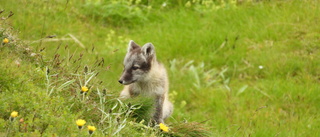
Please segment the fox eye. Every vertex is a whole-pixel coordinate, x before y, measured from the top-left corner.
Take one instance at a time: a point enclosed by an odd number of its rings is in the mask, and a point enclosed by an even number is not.
[[[139,69],[139,66],[132,66],[132,69],[135,70]]]

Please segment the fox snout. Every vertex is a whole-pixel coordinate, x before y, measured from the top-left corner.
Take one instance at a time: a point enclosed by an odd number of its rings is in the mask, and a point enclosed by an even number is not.
[[[127,85],[127,83],[124,79],[122,75],[121,77],[118,81],[120,84]]]
[[[128,85],[135,82],[136,81],[126,81],[122,79],[121,79],[117,81],[119,82],[119,83],[124,85]]]
[[[120,84],[127,85],[132,83],[133,82],[128,82],[122,79],[119,79],[118,81]]]
[[[122,75],[118,81],[119,83],[124,85],[128,85],[134,82],[136,81],[134,79],[133,81],[133,77],[132,73],[130,73],[126,71],[124,71]]]
[[[121,79],[117,81],[121,84],[123,84],[123,80],[122,81]]]

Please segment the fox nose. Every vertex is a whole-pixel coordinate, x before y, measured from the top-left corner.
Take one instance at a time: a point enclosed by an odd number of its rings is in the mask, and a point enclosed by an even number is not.
[[[121,84],[123,84],[123,80],[121,80],[117,81]]]

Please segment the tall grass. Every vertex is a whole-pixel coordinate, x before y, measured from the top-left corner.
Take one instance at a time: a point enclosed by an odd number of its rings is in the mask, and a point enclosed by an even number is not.
[[[122,69],[122,61],[125,54],[128,40],[132,39],[141,45],[147,42],[151,42],[155,45],[158,59],[166,65],[170,78],[170,99],[174,102],[175,110],[172,117],[167,122],[174,132],[180,131],[182,126],[187,133],[196,123],[185,126],[182,122],[199,122],[202,126],[196,126],[200,132],[203,125],[211,127],[210,132],[217,136],[319,136],[319,97],[317,93],[319,89],[319,34],[320,28],[318,24],[320,10],[318,1],[266,1],[235,3],[218,1],[209,6],[201,6],[201,3],[194,3],[190,6],[186,5],[188,1],[141,2],[138,6],[143,11],[131,17],[121,16],[115,18],[99,11],[100,7],[88,6],[88,1],[48,1],[42,2],[18,0],[14,2],[5,1],[1,3],[0,8],[11,11],[15,14],[7,22],[20,32],[19,37],[27,42],[31,51],[26,51],[27,55],[21,54],[10,54],[14,51],[8,46],[1,49],[1,74],[9,77],[1,77],[1,101],[4,105],[1,109],[1,124],[4,128],[11,111],[23,108],[28,116],[26,123],[30,134],[44,133],[46,134],[55,133],[59,135],[73,134],[79,130],[72,125],[77,118],[85,118],[84,114],[89,115],[89,123],[102,127],[111,126],[105,123],[99,124],[95,123],[108,115],[101,112],[99,102],[104,99],[109,100],[114,97],[101,96],[106,90],[115,96],[123,87],[116,83]],[[75,92],[80,89],[79,83],[87,80],[84,71],[84,66],[97,66],[103,57],[104,65],[96,68],[89,67],[90,72],[100,72],[94,81],[89,82],[90,91],[88,99],[84,100],[85,106],[80,105],[82,95]],[[45,64],[50,64],[50,75],[64,72],[65,76],[56,78],[51,76],[53,80],[65,79],[56,84],[52,84],[48,88],[56,90],[64,84],[68,84],[71,90],[53,92],[50,97],[46,97],[46,92],[37,92],[43,89],[47,89],[45,76],[46,70]],[[139,122],[128,124],[116,135],[142,135],[138,132],[142,131],[147,135],[164,135],[145,126]],[[110,135],[115,132],[115,127],[96,131],[97,135]],[[42,56],[46,62],[30,57],[31,53],[36,53]],[[107,113],[118,101],[114,100],[104,108]],[[67,64],[69,58],[78,59],[82,55],[81,62],[73,64],[73,60]],[[41,109],[43,106],[37,104],[50,104],[46,111]],[[14,63],[17,58],[21,59],[19,68]],[[64,60],[64,66],[54,66],[59,62]],[[45,36],[56,35],[51,41]],[[25,95],[20,97],[22,91],[30,91]],[[77,111],[87,108],[91,111]],[[41,62],[34,66],[31,62]],[[53,129],[54,124],[61,128]],[[59,52],[55,52],[60,44]],[[26,101],[27,95],[32,97]],[[20,47],[19,53],[24,53]],[[65,121],[61,123],[61,116]],[[74,104],[71,108],[65,107]],[[117,120],[116,116],[110,119]],[[174,134],[183,136],[187,134]],[[25,130],[21,124],[21,130]],[[70,95],[75,97],[69,99]],[[71,133],[66,131],[72,129]],[[96,10],[100,13],[92,12]],[[59,59],[54,58],[59,55]],[[32,105],[34,109],[28,107]],[[124,117],[119,118],[123,121]],[[43,52],[39,51],[45,48]]]

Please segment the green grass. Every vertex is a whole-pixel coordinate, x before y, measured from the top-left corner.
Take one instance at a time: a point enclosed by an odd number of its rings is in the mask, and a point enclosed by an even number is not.
[[[110,135],[115,132],[116,128],[109,128],[108,135],[104,132],[109,123],[98,123],[102,113],[96,109],[101,98],[98,92],[105,88],[112,97],[106,97],[105,112],[118,102],[114,100],[123,87],[117,82],[122,70],[122,62],[130,38],[141,45],[147,42],[151,42],[156,46],[157,58],[167,66],[170,79],[171,100],[175,103],[175,110],[171,118],[166,121],[174,132],[181,131],[177,136],[187,132],[192,136],[192,122],[197,122],[203,124],[198,126],[199,130],[204,126],[210,129],[210,133],[215,136],[319,136],[320,132],[320,98],[319,94],[320,64],[319,52],[320,36],[319,16],[320,10],[318,1],[269,1],[240,3],[215,10],[201,10],[195,5],[189,8],[184,7],[185,1],[167,2],[167,7],[161,7],[162,2],[143,2],[136,5],[142,12],[132,12],[131,16],[121,15],[127,12],[110,16],[96,11],[103,11],[103,5],[98,5],[94,7],[87,6],[89,1],[32,1],[18,0],[14,2],[5,1],[1,3],[0,8],[7,10],[0,16],[6,16],[11,10],[15,15],[4,21],[0,27],[11,28],[6,24],[10,24],[13,28],[4,31],[19,35],[10,39],[23,42],[1,47],[0,88],[1,104],[6,104],[0,107],[1,134],[5,135],[9,126],[9,115],[13,110],[18,111],[30,130],[24,131],[16,129],[16,136],[24,134],[30,135],[37,134],[66,136],[64,135],[77,136],[78,131],[75,125],[75,120],[81,117],[98,128],[95,136]],[[46,66],[52,70],[52,74],[57,73],[61,74],[62,81],[58,81],[56,87],[70,80],[77,80],[59,92],[55,87],[54,94],[48,96],[46,90],[47,86],[45,76]],[[89,84],[92,88],[86,100],[81,99],[81,95],[75,93],[79,88],[79,82],[84,79],[83,67],[87,65],[92,72],[100,72]],[[117,136],[124,136],[128,135],[141,136],[141,131],[148,136],[172,135],[162,133],[154,129],[144,128],[142,124],[130,123]],[[56,35],[56,41],[37,41],[49,35]],[[75,40],[60,40],[64,38],[70,38],[70,34],[80,41],[86,48],[82,48]],[[59,53],[62,64],[57,66],[57,60],[52,59]],[[17,67],[14,63],[17,59],[21,60],[21,66]],[[28,56],[34,52],[41,56],[36,58]],[[98,62],[104,58],[104,66],[97,66]],[[79,57],[82,52],[83,56],[79,62],[73,63]],[[78,68],[79,79],[73,75]],[[9,34],[1,33],[1,40]],[[24,51],[24,46],[29,47],[31,51]],[[190,125],[184,125],[183,121],[189,121]],[[116,111],[126,108],[117,107]],[[67,60],[75,53],[71,61]],[[121,121],[128,117],[120,117]],[[152,5],[151,9],[145,7]],[[60,50],[56,50],[60,44]]]

